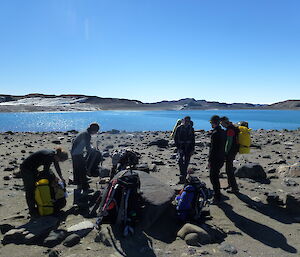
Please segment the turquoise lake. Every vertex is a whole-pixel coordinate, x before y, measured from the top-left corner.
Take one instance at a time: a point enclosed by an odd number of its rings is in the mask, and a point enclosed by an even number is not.
[[[101,124],[101,130],[105,131],[113,129],[124,130],[132,132],[135,131],[160,131],[171,130],[177,120],[187,115],[191,116],[194,123],[194,129],[210,130],[210,125],[208,121],[211,116],[215,114],[229,117],[231,121],[236,122],[244,120],[249,122],[249,126],[253,129],[295,129],[300,128],[300,111],[282,110],[195,110],[193,111],[107,111],[85,112],[67,112],[49,113],[45,112],[31,113],[0,113],[0,131],[31,132],[62,131],[73,130],[83,130],[92,122],[97,122]]]

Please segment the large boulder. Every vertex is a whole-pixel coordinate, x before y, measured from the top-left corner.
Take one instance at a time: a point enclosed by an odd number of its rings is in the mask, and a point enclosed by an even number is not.
[[[166,210],[170,205],[174,197],[175,193],[173,189],[169,186],[163,183],[159,180],[151,175],[145,172],[137,170],[133,170],[139,175],[141,185],[140,189],[142,193],[142,197],[145,204],[145,206],[142,211],[142,215],[139,224],[140,228],[145,230],[151,227],[159,218]],[[114,178],[118,178],[124,172],[119,172]]]
[[[177,236],[181,238],[182,239],[184,239],[187,244],[193,246],[197,246],[206,244],[211,243],[212,239],[210,235],[209,235],[207,231],[200,227],[192,224],[187,223],[178,231]]]
[[[280,176],[285,177],[300,177],[300,164],[299,162],[292,165],[280,165],[276,170]]]
[[[59,223],[59,219],[55,217],[51,216],[46,216],[38,218],[37,220],[33,220],[26,224],[10,230],[5,234],[3,239],[2,242],[4,244],[14,243],[15,244],[34,244],[38,242],[49,234],[49,232],[57,227]]]
[[[261,165],[253,163],[248,163],[250,164],[246,164],[237,169],[235,173],[235,176],[241,178],[248,178],[256,180],[257,179],[266,179],[267,176],[266,173]]]

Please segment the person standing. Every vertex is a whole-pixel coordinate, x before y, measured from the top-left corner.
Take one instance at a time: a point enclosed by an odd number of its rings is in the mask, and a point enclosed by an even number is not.
[[[32,218],[39,216],[38,211],[36,207],[35,196],[35,184],[38,178],[39,172],[43,172],[43,175],[47,176],[51,176],[50,171],[50,167],[53,162],[57,174],[65,185],[65,181],[62,175],[59,163],[64,161],[68,159],[68,153],[64,151],[60,148],[59,148],[55,150],[41,150],[31,154],[31,155],[24,160],[20,166],[20,171],[22,179],[24,184],[26,201],[29,209],[29,213]]]
[[[211,117],[210,121],[212,129],[213,129],[211,135],[211,140],[209,152],[209,158],[208,163],[210,179],[212,185],[214,190],[214,198],[217,203],[221,200],[220,185],[219,176],[220,170],[224,164],[225,158],[225,146],[226,136],[225,132],[220,126],[220,117],[217,115],[215,115]]]
[[[228,184],[228,185],[230,189],[226,192],[231,193],[238,193],[239,191],[235,176],[234,175],[234,169],[233,162],[239,149],[238,138],[238,128],[237,128],[229,121],[228,117],[224,117],[226,116],[220,118],[221,122],[221,124],[225,129],[226,127],[226,134],[225,153],[225,157],[226,165],[225,169],[227,174]]]
[[[178,163],[179,161],[180,177],[179,184],[184,184],[186,180],[187,171],[190,160],[195,148],[195,136],[194,132],[193,123],[191,120],[190,116],[187,116],[182,120],[181,125],[178,126],[175,132],[174,139],[176,147],[178,152],[179,158]]]
[[[97,123],[92,123],[86,130],[78,134],[73,142],[71,152],[73,168],[73,174],[74,184],[77,185],[77,189],[74,190],[74,204],[78,204],[78,202],[81,197],[81,193],[85,194],[89,188],[87,176],[87,166],[86,159],[84,153],[86,151],[88,155],[92,150],[91,141],[91,135],[95,134],[99,131],[100,127]]]

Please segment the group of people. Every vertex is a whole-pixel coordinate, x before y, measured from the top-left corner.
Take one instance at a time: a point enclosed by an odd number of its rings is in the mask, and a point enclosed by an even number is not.
[[[211,138],[211,142],[209,152],[208,164],[210,180],[214,190],[214,197],[215,201],[220,201],[221,197],[219,176],[220,170],[224,166],[224,161],[226,164],[225,169],[227,174],[228,184],[228,188],[227,192],[234,193],[238,193],[239,191],[237,183],[234,174],[233,162],[239,150],[238,139],[238,130],[227,117],[220,117],[216,115],[211,117],[210,121],[212,129]],[[195,132],[193,128],[193,123],[189,115],[183,118],[184,119],[178,121],[172,134],[178,153],[178,160],[180,175],[179,184],[185,184],[187,176],[190,159],[194,152],[195,148]]]
[[[235,193],[239,191],[234,174],[233,162],[238,151],[238,146],[237,141],[238,133],[235,127],[227,117],[220,117],[216,115],[211,117],[210,122],[212,127],[211,142],[209,153],[208,164],[211,183],[215,192],[214,197],[216,201],[220,201],[221,197],[219,177],[220,170],[226,162],[226,170],[230,192]],[[56,150],[41,150],[32,154],[24,160],[20,167],[21,174],[24,184],[26,200],[29,209],[29,213],[31,217],[39,216],[38,210],[35,199],[35,189],[38,178],[43,174],[43,176],[51,174],[50,167],[53,163],[57,174],[64,185],[66,184],[60,168],[59,163],[68,160],[68,153],[60,148]],[[77,135],[72,144],[71,153],[73,168],[73,183],[78,186],[74,191],[74,205],[78,204],[79,199],[88,193],[89,185],[87,175],[87,160],[85,152],[89,153],[93,150],[91,144],[91,137],[99,131],[100,127],[98,123],[93,123],[85,130]],[[179,184],[185,184],[187,176],[190,159],[194,152],[195,148],[195,133],[190,116],[186,116],[182,120],[178,121],[173,131],[173,136],[178,152],[178,159],[180,174]],[[221,124],[225,129],[221,129]]]
[[[31,155],[24,160],[20,167],[20,170],[24,185],[26,202],[28,206],[30,216],[33,218],[40,215],[36,203],[35,194],[36,184],[39,178],[46,178],[50,180],[54,177],[55,178],[54,174],[49,170],[52,163],[59,178],[65,186],[66,184],[60,168],[59,162],[65,162],[68,158],[68,153],[60,148],[53,150],[41,150],[31,154]],[[74,204],[77,204],[79,199],[88,192],[89,186],[87,175],[87,168],[85,154],[84,156],[85,151],[88,153],[92,151],[91,142],[91,136],[95,134],[99,131],[100,127],[98,123],[92,123],[86,130],[78,134],[73,142],[71,152],[73,170],[74,184],[78,186],[74,191]]]

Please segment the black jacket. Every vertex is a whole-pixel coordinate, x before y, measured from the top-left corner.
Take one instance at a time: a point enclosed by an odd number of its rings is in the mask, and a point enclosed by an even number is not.
[[[217,127],[213,129],[211,136],[211,143],[209,151],[209,162],[212,163],[220,162],[224,162],[225,156],[225,150],[226,134],[224,130],[219,126],[217,126]]]
[[[188,152],[194,151],[195,145],[195,136],[193,127],[190,125],[184,126],[186,125],[180,125],[176,130],[174,138],[175,144],[177,148],[177,149],[182,150]]]

